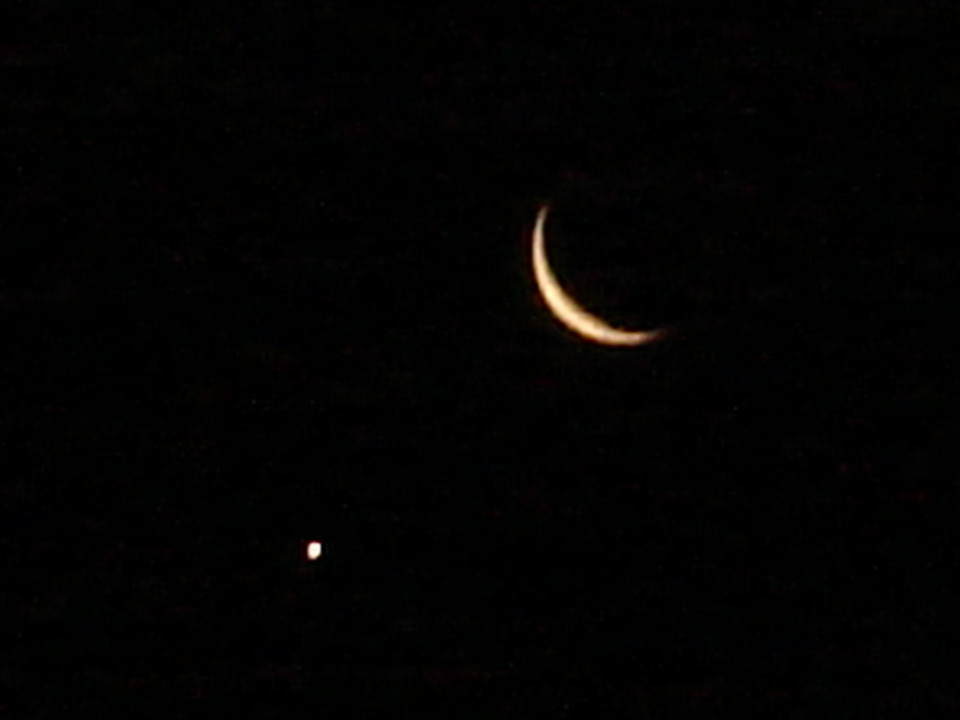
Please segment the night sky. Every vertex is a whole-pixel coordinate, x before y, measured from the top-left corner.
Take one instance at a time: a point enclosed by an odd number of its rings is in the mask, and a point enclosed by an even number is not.
[[[4,191],[0,259],[0,409],[3,641],[0,648],[0,714],[26,718],[109,710],[168,717],[188,707],[268,718],[372,710],[474,712],[486,717],[703,717],[743,704],[771,717],[925,717],[960,708],[955,680],[957,545],[955,301],[960,67],[952,58],[958,18],[933,2],[849,2],[815,11],[779,4],[764,16],[703,16],[679,3],[533,3],[502,12],[449,6],[387,7],[336,2],[202,3],[163,13],[144,4],[98,3],[99,10],[48,0],[0,13]],[[671,327],[667,340],[637,349],[605,348],[578,339],[553,320],[537,293],[528,261],[533,221],[549,202],[548,253],[565,287],[589,309],[626,328]],[[323,541],[322,559],[305,561],[306,541]]]

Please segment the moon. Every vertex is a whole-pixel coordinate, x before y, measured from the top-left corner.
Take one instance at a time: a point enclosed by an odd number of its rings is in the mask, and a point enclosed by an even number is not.
[[[616,328],[581,307],[561,286],[548,263],[545,250],[544,227],[549,207],[543,206],[539,211],[533,233],[532,261],[535,280],[539,291],[550,312],[568,329],[583,338],[600,344],[612,346],[639,346],[658,339],[665,333],[661,328],[650,331],[638,331]]]

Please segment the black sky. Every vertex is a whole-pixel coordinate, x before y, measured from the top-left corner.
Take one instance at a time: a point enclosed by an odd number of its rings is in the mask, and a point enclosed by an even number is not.
[[[955,576],[954,363],[958,86],[954,16],[937,7],[895,2],[709,19],[671,4],[535,5],[498,14],[473,8],[373,9],[339,3],[206,4],[171,14],[116,3],[94,12],[51,1],[3,13],[4,164],[13,179],[5,199],[0,309],[4,330],[2,437],[9,464],[2,483],[16,618],[13,686],[27,710],[44,711],[31,689],[50,663],[66,678],[57,703],[141,697],[119,678],[155,675],[152,687],[228,697],[230,675],[262,679],[270,662],[289,673],[269,687],[292,703],[320,703],[301,684],[372,682],[386,693],[483,691],[500,713],[553,703],[681,713],[756,688],[753,701],[772,709],[907,707],[921,697],[932,707],[956,707],[938,645],[949,642],[947,586]],[[551,202],[556,267],[574,293],[617,322],[677,329],[666,343],[619,351],[583,344],[552,322],[531,284],[526,245],[538,205]],[[299,563],[299,542],[317,536],[330,547],[322,568]]]

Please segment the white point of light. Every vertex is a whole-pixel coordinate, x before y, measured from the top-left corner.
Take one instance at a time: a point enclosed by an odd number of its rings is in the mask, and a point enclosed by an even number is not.
[[[308,542],[306,553],[307,553],[307,558],[312,561],[319,559],[322,554],[322,543],[315,541]]]
[[[588,312],[574,301],[560,285],[548,263],[545,250],[544,229],[548,208],[543,205],[538,214],[533,234],[532,261],[536,284],[548,308],[555,317],[570,330],[584,338],[604,345],[621,346],[637,346],[657,340],[664,334],[663,330],[635,331],[613,328],[600,318]]]

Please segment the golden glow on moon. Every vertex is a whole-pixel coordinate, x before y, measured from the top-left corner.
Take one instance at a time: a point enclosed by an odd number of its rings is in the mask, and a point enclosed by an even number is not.
[[[317,560],[321,556],[322,552],[322,544],[319,542],[313,541],[308,543],[307,548],[307,558],[312,561]]]
[[[539,212],[533,234],[533,270],[537,286],[547,306],[553,315],[566,327],[583,338],[605,345],[620,346],[636,346],[651,342],[662,336],[663,330],[641,331],[631,331],[612,327],[602,319],[590,313],[580,306],[560,285],[548,263],[545,250],[544,227],[548,210],[547,206],[543,206]]]

